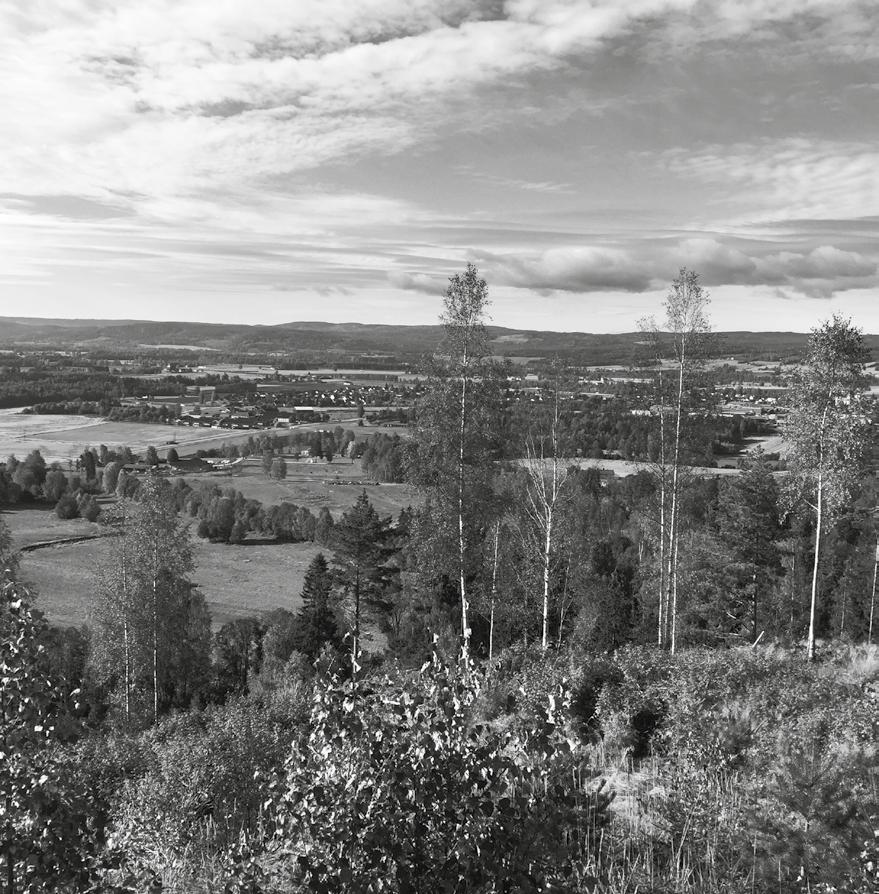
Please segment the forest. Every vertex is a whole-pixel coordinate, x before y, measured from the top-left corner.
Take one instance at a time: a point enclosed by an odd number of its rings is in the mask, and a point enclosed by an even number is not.
[[[562,371],[538,403],[510,405],[485,324],[489,289],[474,266],[451,278],[442,309],[443,346],[431,363],[410,439],[381,434],[359,442],[351,431],[256,437],[243,449],[262,458],[266,476],[284,477],[284,449],[308,447],[315,456],[361,455],[364,471],[378,480],[410,482],[420,501],[393,517],[379,515],[364,492],[339,516],[286,503],[269,507],[208,481],[192,487],[181,476],[125,472],[134,457],[105,449],[82,455],[76,487],[34,455],[6,464],[0,475],[0,502],[38,498],[100,520],[109,534],[94,586],[94,613],[85,628],[52,628],[19,570],[14,541],[1,521],[0,678],[0,882],[5,893],[53,891],[128,892],[575,892],[699,894],[834,892],[873,894],[879,885],[879,664],[875,607],[879,497],[873,462],[875,409],[867,393],[865,340],[851,322],[836,316],[814,328],[791,390],[785,430],[786,470],[753,450],[733,475],[705,476],[720,444],[741,442],[748,431],[713,412],[703,375],[712,344],[706,294],[695,272],[683,269],[668,290],[664,320],[643,322],[643,375],[653,411],[615,426],[607,406],[582,415],[566,412]],[[312,541],[322,549],[309,564],[299,606],[214,626],[193,577],[190,529],[203,538],[239,543],[250,537]],[[646,461],[640,472],[619,478],[571,461],[582,444]]]

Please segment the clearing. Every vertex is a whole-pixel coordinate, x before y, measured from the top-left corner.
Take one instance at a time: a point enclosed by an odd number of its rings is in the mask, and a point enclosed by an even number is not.
[[[193,535],[192,542],[195,569],[192,578],[204,595],[210,611],[214,629],[235,618],[261,614],[278,607],[296,611],[300,603],[299,597],[308,565],[321,548],[310,543],[288,544],[247,543],[239,545],[212,544]],[[74,543],[60,543],[21,554],[21,579],[39,595],[37,605],[52,623],[61,626],[77,626],[88,623],[94,603],[96,572],[110,547],[105,538],[95,538]],[[100,526],[80,520],[59,521],[50,509],[4,511],[3,518],[12,530],[15,547],[100,532]]]
[[[281,481],[265,477],[260,458],[250,458],[236,466],[230,474],[212,473],[194,474],[183,476],[192,487],[199,481],[209,481],[223,487],[232,487],[241,492],[246,498],[259,500],[266,506],[288,502],[307,507],[315,514],[326,505],[336,518],[353,505],[360,493],[365,490],[369,499],[379,514],[395,516],[405,507],[418,505],[422,499],[414,487],[403,484],[374,484],[363,473],[360,460],[336,459],[332,463],[300,461],[287,456],[287,477]]]

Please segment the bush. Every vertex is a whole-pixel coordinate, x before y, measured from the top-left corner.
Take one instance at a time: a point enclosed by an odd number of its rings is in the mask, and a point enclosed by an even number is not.
[[[379,890],[390,892],[458,890],[574,891],[589,885],[585,867],[596,837],[605,821],[608,798],[597,792],[559,729],[552,701],[527,736],[520,737],[494,731],[476,722],[473,713],[479,690],[473,669],[444,667],[436,660],[421,674],[407,681],[374,681],[357,691],[351,683],[332,683],[315,689],[309,737],[292,750],[274,809],[278,831],[263,868],[298,877],[304,890],[332,892]]]
[[[101,511],[100,506],[92,495],[88,494],[84,494],[80,496],[78,503],[78,511],[80,516],[91,522],[96,521]]]
[[[612,660],[599,658],[587,661],[580,673],[573,690],[571,709],[574,721],[578,723],[583,734],[588,738],[593,738],[601,733],[597,717],[597,711],[601,694],[606,685],[620,685],[625,678],[622,671]]]
[[[79,517],[79,506],[75,496],[69,493],[63,495],[58,501],[55,507],[56,516],[60,519],[73,519]]]
[[[116,845],[126,854],[127,862],[148,866],[158,871],[193,860],[217,858],[242,837],[253,833],[259,824],[264,796],[263,780],[282,762],[307,715],[308,701],[303,688],[291,687],[272,699],[238,698],[221,707],[170,717],[139,737],[138,744],[145,762],[121,787],[113,806],[112,833]]]

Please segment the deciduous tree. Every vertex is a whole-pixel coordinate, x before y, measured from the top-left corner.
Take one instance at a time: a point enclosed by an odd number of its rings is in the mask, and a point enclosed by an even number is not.
[[[707,315],[709,296],[699,282],[699,274],[682,266],[665,299],[666,318],[662,330],[652,318],[641,322],[641,329],[649,334],[656,371],[660,434],[659,457],[659,529],[660,584],[658,641],[674,652],[677,644],[677,576],[683,455],[682,451],[685,423],[688,417],[688,405],[694,374],[698,372],[710,346],[710,326]],[[673,366],[664,377],[664,361],[670,358]]]
[[[464,273],[452,276],[444,300],[444,311],[441,318],[445,334],[442,362],[435,367],[426,396],[420,403],[417,415],[416,455],[409,457],[411,480],[428,488],[431,499],[422,511],[431,514],[428,524],[416,524],[421,573],[432,577],[434,587],[454,583],[460,608],[462,648],[468,654],[472,635],[471,590],[481,573],[484,554],[483,545],[492,521],[487,524],[484,510],[491,505],[491,483],[496,447],[499,395],[498,378],[489,356],[485,319],[489,302],[487,285],[475,266],[469,263]]]
[[[813,330],[809,340],[805,361],[792,393],[792,408],[784,435],[790,446],[789,460],[795,496],[804,498],[815,512],[815,536],[807,648],[808,659],[814,658],[819,574],[823,530],[829,517],[839,510],[846,501],[863,470],[868,424],[861,398],[866,386],[865,364],[869,356],[860,330],[849,321],[837,315]]]
[[[108,539],[109,546],[97,570],[99,600],[95,620],[94,664],[99,677],[114,687],[121,686],[124,712],[127,722],[148,717],[155,721],[160,712],[175,702],[180,692],[193,692],[196,678],[204,678],[209,631],[204,622],[207,612],[202,598],[194,592],[188,577],[193,567],[187,527],[179,521],[173,495],[166,481],[149,474],[141,482],[139,502],[122,499],[106,521],[119,535]],[[191,670],[193,681],[177,679],[181,668]]]
[[[88,881],[87,864],[90,836],[85,814],[78,810],[75,794],[67,790],[54,747],[63,737],[65,700],[61,689],[47,673],[43,642],[47,623],[32,605],[28,592],[4,572],[0,572],[0,880],[5,894],[47,890],[83,890]]]

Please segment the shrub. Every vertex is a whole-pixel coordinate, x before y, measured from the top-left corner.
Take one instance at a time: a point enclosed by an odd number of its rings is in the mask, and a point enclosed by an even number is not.
[[[498,733],[474,721],[473,710],[480,689],[470,667],[447,668],[436,660],[403,685],[381,680],[357,691],[351,683],[332,683],[315,689],[309,737],[292,750],[275,806],[277,827],[272,863],[282,875],[298,877],[305,890],[326,892],[375,891],[515,890],[525,892],[574,890],[574,884],[587,884],[584,870],[595,836],[603,824],[608,799],[583,780],[590,780],[558,729],[555,705],[551,702],[527,737]]]
[[[73,519],[79,517],[79,507],[76,498],[73,494],[67,493],[62,496],[56,504],[55,511],[58,518],[63,520],[68,519]]]

